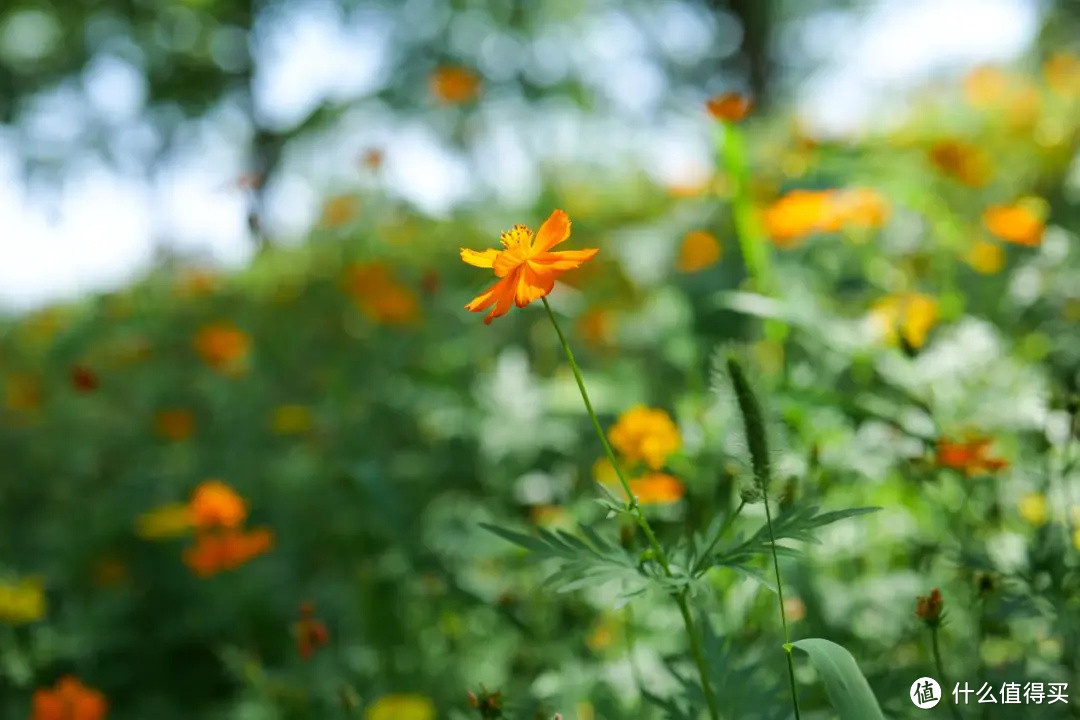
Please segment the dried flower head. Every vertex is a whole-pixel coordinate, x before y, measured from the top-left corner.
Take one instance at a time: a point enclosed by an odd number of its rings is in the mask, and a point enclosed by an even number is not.
[[[916,616],[931,627],[936,627],[941,622],[943,607],[943,600],[941,592],[938,588],[934,588],[928,596],[919,596],[917,599]]]

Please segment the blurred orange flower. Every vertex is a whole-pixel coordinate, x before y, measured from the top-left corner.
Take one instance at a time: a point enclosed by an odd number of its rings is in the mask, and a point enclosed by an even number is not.
[[[611,444],[624,458],[632,463],[643,462],[654,471],[661,468],[669,457],[681,448],[681,436],[677,427],[667,412],[662,409],[637,405],[624,412],[609,430],[608,435]]]
[[[220,530],[199,532],[195,544],[184,551],[183,560],[195,574],[201,577],[210,577],[220,572],[233,569],[270,550],[273,545],[273,534],[268,528],[258,528],[248,531],[235,528],[225,528]]]
[[[384,152],[381,148],[373,147],[365,150],[361,157],[361,162],[369,169],[373,171],[380,169],[384,161]]]
[[[872,188],[856,187],[835,192],[832,197],[831,210],[832,217],[825,223],[831,229],[840,229],[844,226],[859,229],[870,229],[882,227],[889,217],[889,206],[885,198]]]
[[[679,501],[685,494],[685,486],[683,482],[673,476],[663,473],[652,473],[629,481],[630,489],[641,505],[669,504]]]
[[[593,307],[583,312],[576,323],[577,331],[584,340],[591,348],[599,349],[611,346],[615,338],[615,314],[613,310],[601,307]]]
[[[429,82],[431,91],[435,98],[444,104],[462,104],[474,99],[478,94],[480,86],[479,78],[474,72],[464,67],[451,65],[444,65],[436,69],[430,77]]]
[[[212,295],[220,284],[220,280],[217,274],[210,270],[196,267],[192,267],[181,270],[174,281],[173,289],[174,295],[180,299],[189,300]]]
[[[158,435],[169,440],[178,441],[186,439],[194,433],[195,427],[195,420],[192,412],[185,409],[171,409],[158,412],[155,418],[155,425]]]
[[[235,528],[242,524],[247,515],[247,507],[245,502],[234,489],[219,480],[211,479],[203,482],[195,489],[189,502],[192,521],[198,528],[217,527]]]
[[[1044,230],[1043,220],[1026,204],[1021,203],[1008,206],[996,205],[986,208],[982,217],[985,227],[993,234],[1005,241],[1027,246],[1036,246],[1040,244]]]
[[[228,373],[243,371],[250,349],[250,337],[228,320],[204,325],[196,334],[194,340],[194,347],[205,363],[216,370]]]
[[[720,244],[714,235],[706,231],[696,230],[687,233],[684,237],[681,245],[676,267],[680,271],[690,273],[701,271],[717,263],[721,257],[722,251]]]
[[[419,317],[419,305],[416,297],[410,289],[395,279],[385,265],[377,262],[351,266],[346,273],[345,283],[347,292],[368,318],[375,322],[390,325],[402,325],[414,323]]]
[[[972,187],[983,187],[989,182],[993,169],[989,158],[981,148],[973,143],[957,139],[949,139],[937,142],[929,150],[928,157],[936,169],[944,175]]]
[[[706,104],[709,113],[716,120],[724,122],[738,122],[744,119],[753,108],[753,101],[735,92],[727,92],[709,99]]]
[[[310,602],[303,602],[300,606],[300,618],[294,625],[294,633],[296,638],[298,651],[302,659],[307,660],[311,658],[316,650],[326,644],[329,639],[328,631],[324,623],[314,616],[314,605]]]
[[[1008,462],[1004,459],[987,456],[993,439],[986,437],[974,437],[958,442],[943,438],[939,439],[936,452],[936,462],[939,467],[949,468],[965,472],[968,476],[987,472],[997,471],[1008,467]]]
[[[65,676],[60,679],[52,689],[40,688],[34,692],[32,720],[102,720],[107,714],[107,705],[104,695],[98,690],[84,686],[78,679],[72,676]]]
[[[870,312],[871,318],[890,344],[895,344],[902,339],[909,347],[917,349],[923,346],[930,331],[937,322],[939,311],[938,301],[931,296],[919,293],[903,293],[887,296],[874,304]]]
[[[504,315],[513,304],[522,307],[549,294],[553,288],[555,280],[563,273],[579,266],[593,257],[599,250],[589,249],[551,252],[552,248],[569,238],[572,224],[565,212],[556,209],[541,226],[534,237],[529,228],[519,224],[501,235],[502,250],[489,249],[481,252],[462,248],[460,254],[463,261],[476,267],[491,268],[500,280],[467,304],[466,309],[477,313],[494,306],[483,322],[489,324],[494,318]]]
[[[138,537],[149,540],[158,540],[187,535],[193,525],[192,513],[189,505],[185,503],[172,503],[141,514],[135,520],[135,532]]]
[[[32,622],[40,619],[45,615],[46,607],[45,591],[41,579],[37,577],[29,577],[16,580],[0,580],[0,621],[15,625]]]
[[[99,386],[99,381],[95,372],[89,367],[85,365],[75,365],[71,371],[71,379],[73,387],[80,392],[87,393],[95,391]]]
[[[414,694],[392,694],[380,697],[368,707],[365,713],[365,720],[436,720],[436,711],[434,705],[426,696]]]
[[[1048,84],[1054,92],[1067,97],[1080,96],[1080,58],[1067,52],[1057,52],[1049,56],[1043,65],[1043,72]]]

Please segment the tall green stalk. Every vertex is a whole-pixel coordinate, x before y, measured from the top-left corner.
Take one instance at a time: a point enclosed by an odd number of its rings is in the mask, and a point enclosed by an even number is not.
[[[784,647],[793,706],[796,720],[801,718],[794,670],[793,651],[785,612],[783,589],[768,495],[771,473],[767,439],[759,403],[740,365],[733,357],[728,357],[727,366],[743,420],[755,481],[762,493],[765,508],[778,596],[778,602],[784,635]]]
[[[545,296],[542,301],[570,365],[587,412],[598,437],[627,497],[627,509],[645,535],[656,559],[667,577],[674,577],[665,552],[638,503],[612,449],[591,402],[581,373],[568,342]],[[674,594],[688,635],[691,652],[698,670],[704,696],[711,720],[720,720],[718,705],[709,680],[708,666],[689,606],[687,594],[685,590]]]
[[[948,690],[948,681],[944,669],[939,645],[938,632],[938,624],[930,625],[931,636],[932,652],[938,676],[941,680],[941,684],[944,689],[943,693],[946,697],[951,713],[956,720],[962,720],[962,717],[952,698]]]

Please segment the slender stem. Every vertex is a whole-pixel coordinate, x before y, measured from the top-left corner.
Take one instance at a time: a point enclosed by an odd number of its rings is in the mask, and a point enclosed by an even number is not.
[[[590,400],[582,374],[566,338],[545,296],[542,301],[570,365],[587,412],[597,435],[613,467],[627,497],[627,508],[645,535],[656,558],[667,577],[674,577],[667,556],[640,507],[621,469]],[[680,591],[676,597],[689,639],[692,654],[696,663],[710,717],[714,720],[720,719],[717,702],[709,681],[708,669],[691,613],[687,603],[685,591]]]
[[[800,709],[794,672],[793,649],[791,643],[784,604],[783,589],[774,534],[769,501],[767,491],[764,491],[763,496],[770,538],[770,543],[777,586],[778,602],[784,635],[784,648],[794,712],[796,720],[800,719]]]
[[[705,550],[700,556],[692,568],[691,575],[695,576],[704,569],[708,557],[746,505],[746,500],[742,498],[735,511],[729,514]]]
[[[941,680],[942,687],[952,714],[956,720],[962,720],[962,717],[947,688],[948,684],[947,677],[945,673],[940,650],[938,636],[938,627],[934,625],[929,629],[931,630],[932,652],[938,676]]]

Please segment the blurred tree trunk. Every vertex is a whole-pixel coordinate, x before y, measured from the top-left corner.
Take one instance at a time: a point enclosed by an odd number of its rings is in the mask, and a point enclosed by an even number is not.
[[[769,103],[773,68],[770,43],[775,15],[774,0],[709,0],[709,4],[717,11],[726,11],[736,16],[743,29],[743,39],[740,53],[746,65],[748,83],[757,105],[762,108]]]

